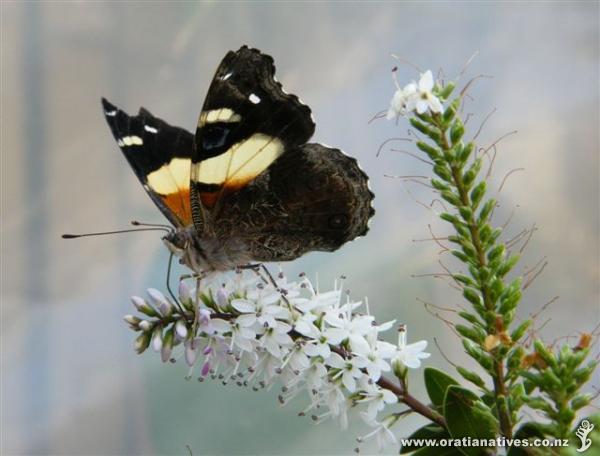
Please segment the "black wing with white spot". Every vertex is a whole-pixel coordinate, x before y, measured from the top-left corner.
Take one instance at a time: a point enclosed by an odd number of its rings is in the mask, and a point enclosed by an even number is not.
[[[171,223],[180,227],[188,226],[192,221],[189,193],[191,156],[194,145],[194,135],[182,128],[172,126],[160,119],[155,117],[147,109],[141,108],[137,116],[130,116],[103,98],[102,103],[105,117],[114,137],[126,158],[151,198]]]
[[[275,68],[273,58],[258,51],[244,46],[235,52],[230,51],[224,58],[218,68],[211,84],[199,119],[195,137],[196,146],[192,158],[191,181],[191,198],[193,219],[198,231],[205,231],[211,220],[216,220],[224,196],[239,191],[260,175],[276,160],[288,150],[306,143],[312,135],[315,127],[310,109],[295,96],[284,92],[280,83],[275,80]]]

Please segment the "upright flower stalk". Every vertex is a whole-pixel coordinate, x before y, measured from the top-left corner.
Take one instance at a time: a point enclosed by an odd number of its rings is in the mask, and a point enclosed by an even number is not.
[[[439,371],[425,369],[425,380],[433,403],[436,395],[444,414],[451,437],[460,437],[466,434],[464,419],[469,415],[482,426],[478,429],[469,429],[469,436],[492,437],[498,435],[511,438],[515,432],[515,424],[523,417],[518,413],[523,405],[543,411],[552,424],[542,426],[538,423],[526,423],[519,428],[519,434],[535,428],[538,435],[566,438],[571,431],[576,410],[589,404],[591,397],[579,392],[598,363],[594,360],[583,363],[589,352],[591,335],[584,335],[587,344],[580,341],[580,348],[563,345],[556,355],[539,340],[535,340],[533,353],[528,355],[522,340],[533,322],[529,318],[514,327],[514,321],[522,293],[522,277],[506,278],[520,260],[501,239],[502,230],[490,221],[497,201],[486,197],[487,183],[481,172],[484,154],[477,154],[474,142],[463,143],[465,128],[459,114],[464,92],[451,99],[456,84],[450,82],[444,86],[432,82],[431,71],[421,74],[419,83],[414,82],[402,88],[397,84],[386,118],[407,117],[412,127],[425,136],[416,142],[417,148],[428,156],[432,163],[431,185],[451,209],[440,214],[440,218],[449,223],[455,232],[446,238],[456,247],[450,252],[467,267],[469,274],[451,273],[453,280],[461,287],[463,296],[471,305],[471,310],[457,312],[466,323],[455,323],[454,328],[461,336],[464,349],[491,378],[492,390],[479,374],[457,365],[457,370],[463,378],[477,387],[479,395],[459,386],[457,381]],[[452,417],[457,398],[468,403],[460,424]],[[437,390],[434,384],[445,384],[441,391]],[[536,391],[542,393],[534,399],[530,396]]]

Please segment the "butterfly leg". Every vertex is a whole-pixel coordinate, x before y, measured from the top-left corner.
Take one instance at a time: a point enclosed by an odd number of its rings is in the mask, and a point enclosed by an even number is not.
[[[179,279],[181,281],[189,279],[201,279],[205,277],[207,273],[205,272],[201,272],[203,273],[198,273],[184,274],[180,275]]]

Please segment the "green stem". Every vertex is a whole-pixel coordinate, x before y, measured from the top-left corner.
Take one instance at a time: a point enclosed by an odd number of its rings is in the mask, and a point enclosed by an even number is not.
[[[468,221],[468,225],[472,243],[477,253],[478,267],[483,268],[488,265],[478,226],[474,218],[475,208],[472,204],[468,191],[463,183],[461,166],[448,160],[452,175],[453,182],[458,192],[462,205],[474,209]],[[506,403],[507,390],[504,378],[504,360],[494,356],[493,365],[493,379],[496,402],[502,435],[508,438],[512,438],[512,419]],[[494,314],[493,322],[488,322],[488,332],[495,335],[501,333],[504,329],[502,325],[502,319],[497,317],[495,305],[491,297],[488,285],[485,280],[479,280],[484,305],[487,311]],[[439,114],[434,114],[433,119],[441,136],[440,145],[444,152],[449,152],[451,148]]]

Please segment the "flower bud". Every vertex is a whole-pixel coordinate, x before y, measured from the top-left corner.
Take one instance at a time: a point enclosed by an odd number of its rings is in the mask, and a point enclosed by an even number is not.
[[[143,298],[136,296],[132,296],[131,299],[132,302],[138,311],[145,314],[145,315],[153,317],[158,316],[158,314],[155,309],[152,308]]]
[[[142,320],[137,317],[129,314],[123,317],[124,321],[133,329],[135,330],[139,330],[140,329],[139,324]]]
[[[162,328],[159,326],[157,326],[154,331],[152,335],[152,347],[153,351],[158,352],[161,350],[163,342],[162,339]]]
[[[177,335],[180,339],[185,339],[188,333],[188,330],[186,324],[184,320],[181,319],[176,322],[175,326],[175,330]]]
[[[162,341],[161,358],[163,362],[167,362],[170,358],[173,346],[174,340],[174,334],[173,327],[166,331]]]
[[[164,294],[153,288],[147,289],[147,291],[153,303],[158,309],[163,316],[169,316],[172,312],[173,309],[171,304],[164,295]]]
[[[217,290],[216,295],[216,303],[222,308],[227,306],[229,302],[229,295],[225,287],[221,287]]]
[[[203,365],[201,369],[201,375],[202,377],[206,377],[210,371],[210,362],[208,361],[206,361]]]
[[[147,332],[151,330],[153,326],[153,323],[147,320],[141,320],[141,321],[138,326],[143,331]]]
[[[150,343],[151,337],[150,333],[144,332],[137,337],[135,341],[134,347],[137,353],[140,354],[144,352],[148,347]]]
[[[190,367],[194,365],[196,361],[198,353],[198,342],[194,339],[185,342],[185,350],[184,354],[186,362]]]
[[[184,304],[189,302],[192,299],[190,290],[187,284],[184,280],[181,280],[179,284],[179,288],[178,292],[179,294],[179,298]]]

